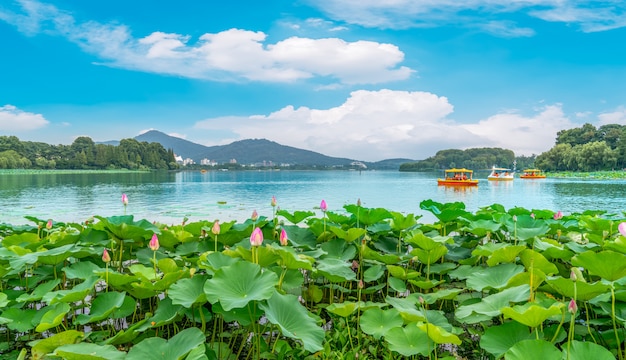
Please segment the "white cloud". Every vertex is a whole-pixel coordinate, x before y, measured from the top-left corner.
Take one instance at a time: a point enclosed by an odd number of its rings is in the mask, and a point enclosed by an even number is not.
[[[49,121],[45,119],[43,115],[23,111],[12,105],[8,105],[0,106],[0,131],[30,131],[42,128],[49,124]]]
[[[231,29],[215,33],[205,33],[194,43],[189,36],[175,33],[154,32],[142,38],[134,38],[127,26],[114,24],[102,24],[92,21],[81,23],[68,14],[50,5],[44,6],[35,1],[22,0],[22,14],[0,10],[0,19],[14,25],[21,31],[33,34],[43,31],[62,36],[77,44],[85,51],[99,57],[104,65],[134,70],[209,80],[236,81],[290,82],[319,77],[330,83],[363,84],[380,83],[408,79],[414,71],[399,64],[404,60],[404,54],[396,45],[367,41],[347,42],[338,38],[328,38],[316,39],[304,37],[293,37],[274,43],[266,42],[266,33],[241,29]],[[311,25],[328,26],[320,21],[311,20]]]
[[[500,147],[510,149],[520,155],[538,154],[552,148],[558,131],[573,126],[563,114],[560,105],[546,106],[531,118],[512,113],[498,114],[471,125],[457,123],[447,118],[454,110],[447,98],[426,92],[392,91],[387,89],[378,91],[355,90],[344,103],[334,108],[321,109],[287,106],[267,115],[206,119],[195,124],[196,129],[213,131],[235,128],[240,139],[255,138],[266,138],[282,144],[319,152],[326,155],[372,161],[399,157],[403,158],[422,159],[435,154],[438,150],[454,148],[489,147]]]
[[[615,111],[606,113],[598,114],[599,125],[616,124],[622,125],[626,125],[626,108],[620,108]]]
[[[320,9],[333,19],[363,26],[401,29],[415,27],[430,27],[453,24],[461,26],[475,26],[475,24],[484,24],[484,29],[492,33],[499,28],[488,25],[493,17],[502,18],[514,13],[521,13],[547,21],[576,24],[585,32],[602,31],[626,26],[626,6],[623,1],[565,0],[442,0],[435,1],[429,0],[364,0],[360,1],[346,0],[309,0],[307,1]],[[502,32],[498,36],[529,36],[529,29],[520,28],[511,33],[513,23],[509,23],[506,27],[501,27]]]

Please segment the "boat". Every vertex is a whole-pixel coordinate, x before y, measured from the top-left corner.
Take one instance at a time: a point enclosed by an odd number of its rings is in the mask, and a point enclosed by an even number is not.
[[[462,168],[453,168],[445,170],[445,174],[444,178],[438,178],[438,185],[455,186],[474,186],[478,185],[478,180],[472,178],[473,174],[473,170]]]
[[[520,178],[525,179],[542,179],[546,178],[546,176],[541,169],[525,169],[521,175],[520,173]]]
[[[492,169],[491,173],[488,175],[487,179],[491,181],[511,181],[515,178],[514,177],[515,170],[512,170],[508,168],[505,168],[493,166]]]

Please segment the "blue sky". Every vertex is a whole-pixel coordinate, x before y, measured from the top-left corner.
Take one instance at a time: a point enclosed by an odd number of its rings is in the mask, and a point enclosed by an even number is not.
[[[373,161],[396,157],[421,159],[447,148],[504,147],[522,155],[538,154],[553,147],[557,131],[590,123],[596,126],[612,123],[626,125],[626,2],[613,0],[371,0],[221,1],[110,0],[106,1],[35,0],[3,0],[0,4],[0,135],[14,135],[23,140],[70,145],[77,136],[90,136],[95,142],[131,138],[151,128],[204,145],[219,145],[242,139],[261,138],[333,156]]]

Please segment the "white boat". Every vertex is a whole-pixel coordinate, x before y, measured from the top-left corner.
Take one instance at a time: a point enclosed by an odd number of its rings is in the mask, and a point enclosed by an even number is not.
[[[514,175],[515,171],[514,169],[512,170],[508,168],[504,168],[493,166],[492,169],[491,173],[489,174],[487,179],[491,181],[510,181],[514,180]]]

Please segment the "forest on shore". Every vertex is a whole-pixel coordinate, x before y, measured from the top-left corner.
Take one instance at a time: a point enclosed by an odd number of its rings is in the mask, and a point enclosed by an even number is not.
[[[52,145],[40,142],[21,141],[15,136],[0,136],[0,169],[106,169],[110,170],[115,169],[148,170],[158,169],[165,170],[178,168],[173,150],[167,150],[159,143],[140,142],[132,138],[120,140],[119,145],[97,144],[89,137],[77,137],[71,145]]]
[[[514,161],[517,169],[536,168],[551,172],[564,171],[580,171],[584,172],[597,171],[605,171],[626,168],[626,125],[612,124],[603,125],[597,128],[591,124],[585,123],[582,127],[558,131],[555,144],[550,150],[538,155],[524,156],[516,156],[513,151],[499,148],[448,149],[439,151],[433,156],[420,161],[405,163],[400,165],[400,171],[427,171],[458,167],[464,167],[470,169],[487,169],[495,165],[505,167],[513,167]]]

